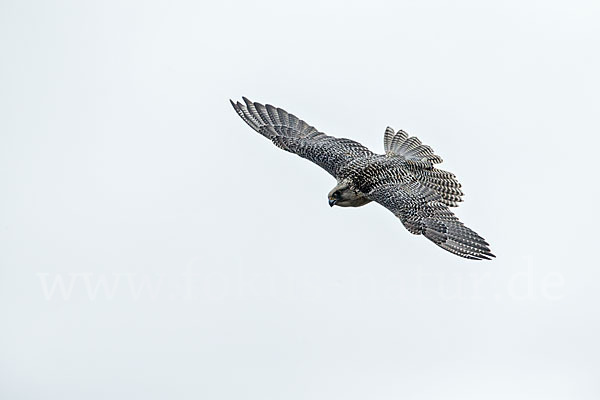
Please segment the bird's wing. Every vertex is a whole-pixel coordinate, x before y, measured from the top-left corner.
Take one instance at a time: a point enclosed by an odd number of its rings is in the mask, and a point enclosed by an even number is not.
[[[488,259],[495,257],[491,252],[488,244],[483,238],[463,224],[441,200],[441,195],[412,178],[399,182],[382,182],[376,185],[368,194],[368,198],[384,206],[400,219],[404,226],[413,234],[422,234],[441,248],[465,258],[474,259]]]
[[[279,108],[250,101],[244,97],[242,102],[230,102],[238,114],[250,127],[269,139],[277,146],[311,161],[320,166],[336,178],[341,168],[357,157],[365,156],[373,154],[369,149],[357,142],[343,138],[337,138],[324,134],[297,117]]]
[[[431,147],[423,144],[416,136],[409,137],[405,131],[401,130],[395,132],[393,128],[387,127],[384,134],[384,147],[387,156],[400,158],[405,161],[406,169],[412,173],[422,184],[440,194],[442,202],[449,206],[457,206],[462,200],[463,193],[461,189],[461,185],[453,173],[433,167],[436,164],[442,163],[442,158],[434,153]]]

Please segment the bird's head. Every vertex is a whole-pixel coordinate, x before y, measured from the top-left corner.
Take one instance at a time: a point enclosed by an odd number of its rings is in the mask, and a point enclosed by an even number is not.
[[[328,194],[328,201],[330,206],[332,207],[335,205],[343,207],[359,207],[371,201],[364,196],[364,195],[350,185],[348,182],[342,181],[335,186]]]

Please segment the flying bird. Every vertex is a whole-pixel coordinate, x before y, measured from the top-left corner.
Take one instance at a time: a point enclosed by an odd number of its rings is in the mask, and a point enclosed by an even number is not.
[[[417,235],[422,235],[443,249],[456,255],[469,259],[490,259],[494,257],[487,242],[479,235],[459,221],[449,207],[456,207],[462,200],[461,186],[454,174],[434,167],[443,160],[416,137],[410,136],[405,132],[387,127],[384,134],[384,144],[385,154],[376,154],[358,142],[349,139],[333,137],[319,131],[302,120],[280,108],[251,101],[243,96],[243,103],[230,101],[237,114],[253,129],[270,140],[278,147],[315,163],[337,179],[337,184],[328,194],[329,206],[360,207],[373,201],[382,205],[398,217],[408,231]]]

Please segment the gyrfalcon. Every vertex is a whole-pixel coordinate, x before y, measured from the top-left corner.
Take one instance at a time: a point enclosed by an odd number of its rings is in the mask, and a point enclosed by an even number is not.
[[[456,255],[470,259],[490,259],[495,256],[491,253],[489,245],[483,238],[460,222],[450,209],[462,201],[461,186],[454,174],[434,167],[443,160],[416,137],[410,137],[403,130],[395,131],[389,127],[384,132],[384,155],[374,153],[358,142],[344,138],[337,138],[324,134],[293,115],[280,108],[251,101],[243,97],[243,103],[230,101],[237,113],[248,125],[282,149],[314,162],[337,179],[337,184],[328,194],[329,206],[358,207],[374,201],[389,209],[411,233],[424,236],[440,247]]]

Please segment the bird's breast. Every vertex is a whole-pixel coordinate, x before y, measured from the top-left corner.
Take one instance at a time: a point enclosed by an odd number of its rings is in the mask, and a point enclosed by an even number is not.
[[[402,160],[381,155],[376,155],[355,159],[345,167],[340,173],[342,179],[346,179],[352,182],[353,186],[361,192],[366,194],[372,191],[375,186],[388,182],[401,180],[409,173],[402,166]]]

